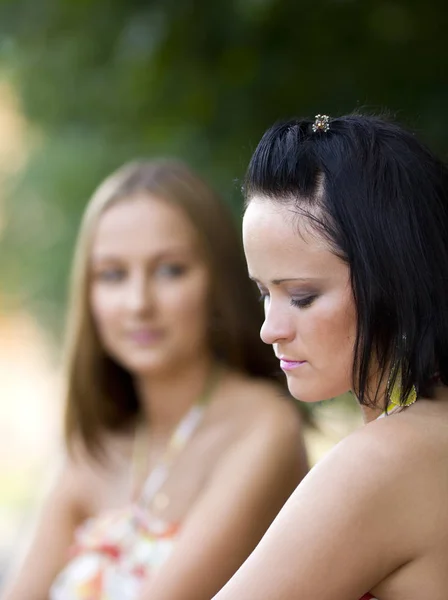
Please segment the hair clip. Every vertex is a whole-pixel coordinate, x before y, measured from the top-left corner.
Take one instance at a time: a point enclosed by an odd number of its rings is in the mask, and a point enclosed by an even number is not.
[[[327,115],[321,115],[319,114],[315,116],[315,120],[313,124],[312,125],[312,130],[314,133],[319,132],[328,132],[330,128],[330,123],[329,125],[330,117]]]

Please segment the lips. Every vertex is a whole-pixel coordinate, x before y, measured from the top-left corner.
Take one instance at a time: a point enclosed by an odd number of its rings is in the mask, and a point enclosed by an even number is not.
[[[301,361],[289,359],[282,357],[280,357],[280,366],[282,370],[289,371],[297,368],[306,363],[306,361]]]
[[[162,331],[158,330],[144,329],[143,328],[128,332],[127,337],[133,342],[139,345],[148,345],[156,342],[160,340],[163,335]]]

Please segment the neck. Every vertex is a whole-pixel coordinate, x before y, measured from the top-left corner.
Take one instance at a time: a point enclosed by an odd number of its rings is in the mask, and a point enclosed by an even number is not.
[[[375,407],[360,405],[361,410],[364,423],[366,424],[371,422],[377,419],[382,413],[382,409]]]
[[[387,381],[378,368],[369,378],[368,387],[366,396],[369,398],[376,398],[376,404],[372,406],[360,405],[363,420],[365,424],[369,423],[375,420],[384,412],[386,405]]]
[[[170,433],[192,406],[198,401],[205,389],[213,364],[213,358],[207,355],[199,360],[186,364],[181,368],[176,368],[175,373],[170,372],[158,375],[143,375],[136,378],[136,385],[142,408],[143,419],[151,426],[151,431],[164,435]]]

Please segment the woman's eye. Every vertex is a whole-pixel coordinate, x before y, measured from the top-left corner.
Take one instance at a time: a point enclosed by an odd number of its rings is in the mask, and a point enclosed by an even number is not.
[[[314,295],[313,296],[309,296],[301,298],[291,298],[291,305],[295,307],[301,308],[305,308],[310,306],[318,296]]]
[[[159,276],[173,278],[178,277],[184,274],[187,268],[183,265],[177,264],[164,264],[157,267],[156,271],[156,275],[161,275]]]
[[[115,269],[107,269],[99,271],[94,275],[96,280],[108,283],[113,283],[122,281],[126,277],[126,273],[124,269],[119,269],[113,268]]]

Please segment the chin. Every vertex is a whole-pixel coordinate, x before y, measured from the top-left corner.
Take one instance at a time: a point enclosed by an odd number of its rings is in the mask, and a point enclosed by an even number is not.
[[[140,354],[128,355],[125,357],[122,355],[120,362],[126,370],[127,369],[131,374],[138,376],[149,375],[156,375],[164,372],[174,367],[173,363],[165,353],[160,353],[159,355],[156,353]]]
[[[171,371],[171,372],[176,368],[171,361],[162,360],[164,361],[134,361],[127,366],[128,370],[133,374],[137,376],[154,376],[161,375],[165,373]]]
[[[318,385],[312,387],[301,384],[293,379],[288,378],[287,383],[290,394],[299,401],[309,403],[316,403],[332,399],[344,392],[336,393],[331,393],[328,389],[324,389]]]

